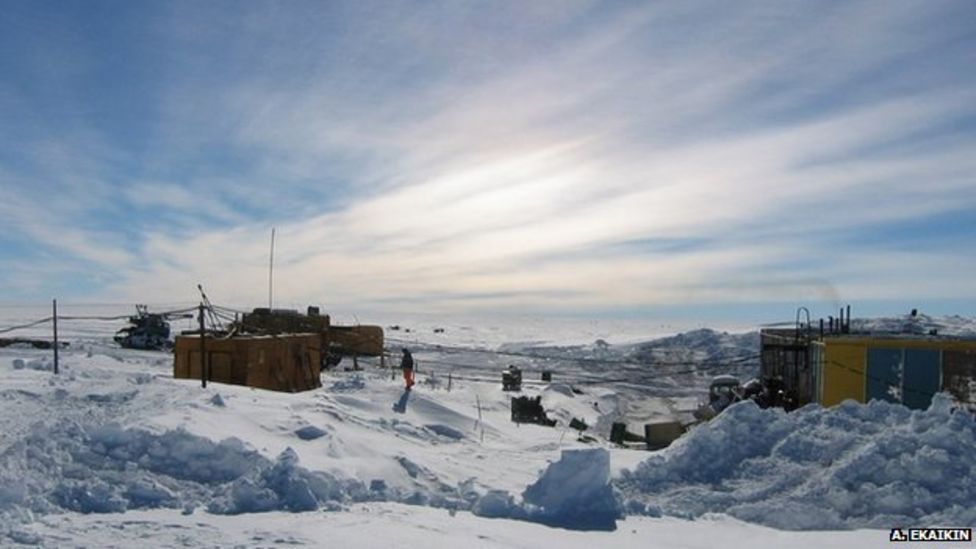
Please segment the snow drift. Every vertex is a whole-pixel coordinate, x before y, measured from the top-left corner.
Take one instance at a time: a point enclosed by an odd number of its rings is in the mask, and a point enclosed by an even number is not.
[[[911,411],[899,405],[876,401],[863,405],[849,401],[828,410],[812,404],[789,414],[777,409],[760,410],[752,401],[736,404],[710,423],[693,430],[668,450],[644,461],[632,471],[624,471],[617,484],[628,512],[651,515],[666,514],[689,517],[716,512],[726,513],[743,520],[785,529],[885,528],[893,526],[976,525],[976,422],[971,414],[953,410],[948,396],[937,395],[928,411]]]
[[[477,515],[492,518],[508,518],[532,521],[563,528],[578,530],[615,530],[616,520],[621,517],[621,510],[610,483],[610,457],[607,449],[585,449],[563,450],[559,460],[550,464],[542,473],[537,481],[527,487],[523,493],[521,502],[516,502],[515,498],[507,492],[498,490],[489,491],[476,502],[472,510]]]
[[[0,462],[0,511],[9,516],[70,510],[85,513],[121,512],[141,508],[183,508],[188,512],[204,504],[209,512],[224,514],[277,510],[300,511],[365,499],[366,489],[357,481],[339,480],[326,473],[310,471],[299,466],[297,456],[289,447],[274,462],[247,448],[239,439],[230,438],[217,442],[177,429],[158,434],[139,429],[124,429],[116,425],[86,426],[63,420],[51,427],[38,426],[30,435],[7,449]]]

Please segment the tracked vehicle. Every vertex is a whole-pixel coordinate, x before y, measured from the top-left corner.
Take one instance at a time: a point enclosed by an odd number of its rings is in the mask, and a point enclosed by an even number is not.
[[[168,348],[172,345],[170,339],[170,326],[167,320],[169,315],[149,313],[147,305],[136,305],[137,314],[128,318],[130,325],[118,331],[114,337],[115,341],[124,348],[147,350],[160,350]]]

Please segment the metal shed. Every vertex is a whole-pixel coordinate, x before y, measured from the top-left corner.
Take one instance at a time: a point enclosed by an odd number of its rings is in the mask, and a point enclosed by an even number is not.
[[[884,400],[902,403],[910,408],[923,409],[928,407],[934,394],[945,389],[962,402],[972,403],[976,398],[976,340],[930,336],[845,335],[841,336],[827,336],[812,344],[821,348],[822,359],[817,366],[820,380],[817,401],[827,406],[851,399],[861,402]]]

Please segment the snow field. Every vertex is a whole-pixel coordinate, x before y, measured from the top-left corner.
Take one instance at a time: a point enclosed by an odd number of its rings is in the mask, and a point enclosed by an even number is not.
[[[29,524],[38,516],[68,512],[112,513],[143,509],[168,509],[219,514],[336,509],[355,502],[388,501],[461,510],[470,509],[489,489],[520,491],[535,478],[554,452],[574,444],[575,433],[529,425],[516,426],[509,421],[508,394],[474,384],[457,383],[452,391],[425,388],[424,382],[408,394],[384,372],[346,373],[327,379],[324,390],[293,395],[214,384],[204,390],[194,381],[168,379],[166,369],[151,353],[139,364],[82,350],[66,353],[62,375],[55,377],[45,370],[17,367],[24,363],[43,362],[43,358],[8,358],[8,389],[0,391],[11,410],[32,410],[33,417],[9,418],[21,428],[2,448],[0,514],[7,524]],[[559,399],[569,411],[580,396],[560,386],[540,391],[545,400]],[[594,425],[602,414],[589,402],[576,404],[576,415]],[[38,354],[20,348],[13,353]]]
[[[751,537],[750,547],[865,546],[888,542],[886,530],[796,534],[740,523],[736,519],[787,530],[854,529],[920,525],[975,526],[974,421],[937,398],[931,410],[915,412],[885,403],[847,404],[826,410],[811,406],[790,414],[741,404],[691,432],[666,451],[652,453],[612,448],[604,442],[583,444],[566,425],[575,417],[590,426],[584,433],[605,438],[613,421],[675,414],[675,404],[691,400],[709,375],[695,375],[677,397],[667,395],[682,379],[627,385],[569,384],[575,370],[555,372],[555,383],[527,385],[523,394],[541,395],[558,428],[512,424],[508,398],[497,383],[455,379],[449,392],[444,371],[421,367],[415,391],[405,394],[396,372],[375,369],[326,375],[322,390],[290,394],[172,379],[171,355],[119,350],[93,332],[62,352],[62,375],[51,374],[50,352],[18,347],[0,351],[0,544],[132,546],[140,535],[159,537],[159,546],[321,544],[323,528],[340,528],[338,538],[360,546],[377,539],[401,540],[387,529],[404,529],[409,546],[436,534],[446,540],[477,539],[473,546],[591,546],[605,542],[636,547],[663,540],[661,546],[709,547],[724,534]],[[703,345],[707,356],[740,353],[751,339],[698,329],[663,343],[546,347],[546,351],[580,358],[602,353],[622,359],[645,353],[695,354],[688,346]],[[490,378],[497,378],[501,365],[484,353],[463,357]],[[412,516],[424,516],[438,525],[415,525]],[[527,540],[499,532],[500,528],[534,537]],[[366,525],[376,532],[359,532],[355,525]],[[601,374],[612,380],[619,370]]]

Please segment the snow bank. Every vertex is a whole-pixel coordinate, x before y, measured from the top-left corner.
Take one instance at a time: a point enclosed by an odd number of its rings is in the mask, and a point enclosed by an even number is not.
[[[578,530],[615,530],[616,520],[621,517],[621,509],[610,483],[609,452],[603,448],[563,450],[560,460],[550,464],[537,481],[526,488],[520,504],[507,491],[491,490],[478,499],[472,509],[473,514],[489,518],[508,518],[532,521],[563,528]]]
[[[712,512],[724,512],[740,519],[786,529],[880,528],[893,526],[933,525],[976,526],[976,423],[970,414],[951,410],[949,398],[938,394],[928,411],[911,411],[899,405],[875,401],[865,405],[849,402],[827,409],[812,405],[789,414],[777,409],[762,410],[749,401],[735,405],[711,422],[693,430],[666,451],[644,461],[632,471],[625,471],[616,483],[629,512],[656,515],[662,513],[690,517]]]
[[[289,447],[272,461],[234,437],[217,442],[178,429],[157,433],[114,425],[90,425],[64,420],[50,426],[34,425],[30,433],[0,454],[0,524],[31,523],[36,515],[72,511],[82,513],[114,513],[137,509],[172,508],[191,513],[199,507],[217,515],[280,511],[334,510],[352,502],[389,501],[453,509],[470,509],[479,496],[472,480],[448,486],[433,471],[400,455],[396,460],[414,483],[404,487],[386,487],[381,478],[367,486],[361,481],[301,467],[297,453]],[[309,425],[296,430],[296,436],[310,441],[328,435],[328,431]],[[464,435],[437,425],[427,427],[450,439]]]
[[[277,510],[299,511],[335,506],[348,501],[365,500],[366,490],[357,481],[341,481],[325,473],[310,471],[299,466],[297,455],[288,448],[273,462],[247,447],[239,439],[231,438],[216,442],[177,429],[158,434],[138,429],[126,429],[113,425],[91,427],[64,421],[51,427],[36,426],[30,435],[8,448],[0,458],[0,513],[9,517],[69,510],[84,513],[122,512],[130,509],[163,507],[191,509],[204,504],[210,512],[227,514]]]

